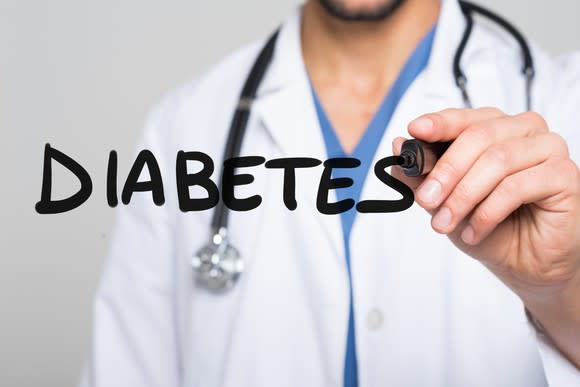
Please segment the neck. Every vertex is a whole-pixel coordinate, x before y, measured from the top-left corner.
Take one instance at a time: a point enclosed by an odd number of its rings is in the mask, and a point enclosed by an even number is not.
[[[315,86],[329,83],[340,84],[357,89],[371,87],[388,89],[419,42],[435,24],[440,10],[440,0],[407,0],[391,15],[384,20],[372,22],[348,22],[339,20],[324,10],[317,0],[310,0],[304,5],[301,32],[302,53],[307,70]]]

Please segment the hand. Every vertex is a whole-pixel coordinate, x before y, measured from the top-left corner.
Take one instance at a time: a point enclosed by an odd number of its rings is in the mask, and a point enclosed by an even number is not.
[[[547,123],[539,114],[531,112],[510,116],[492,108],[477,109],[450,109],[423,116],[410,123],[408,129],[411,136],[427,142],[454,141],[426,178],[406,178],[399,169],[392,174],[415,190],[416,202],[432,214],[432,227],[439,233],[447,234],[456,246],[485,265],[520,297],[528,309],[542,324],[563,352],[580,368],[580,173],[576,164],[570,159],[566,142],[558,135],[549,131]],[[403,138],[396,138],[393,144],[395,154],[399,154]]]

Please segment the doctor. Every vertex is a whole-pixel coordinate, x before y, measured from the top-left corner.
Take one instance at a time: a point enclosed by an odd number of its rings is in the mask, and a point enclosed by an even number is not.
[[[120,209],[110,252],[95,300],[92,350],[81,384],[88,387],[249,386],[580,386],[580,174],[576,162],[580,161],[580,55],[554,60],[534,45],[531,53],[537,70],[531,92],[534,112],[527,112],[520,45],[500,27],[476,22],[459,64],[468,79],[467,90],[474,109],[468,109],[452,74],[453,60],[467,24],[458,0],[310,0],[282,25],[270,64],[254,98],[241,154],[274,157],[354,157],[362,161],[358,168],[336,170],[334,176],[353,178],[353,186],[332,190],[328,200],[398,198],[368,170],[379,159],[399,151],[403,137],[454,142],[426,179],[407,179],[394,167],[392,172],[415,190],[416,205],[402,213],[362,214],[352,210],[340,215],[321,215],[316,209],[316,193],[322,167],[297,170],[297,209],[289,212],[281,201],[282,173],[258,167],[250,169],[256,181],[235,190],[239,198],[260,193],[265,200],[255,211],[229,213],[229,237],[244,259],[245,269],[233,287],[216,293],[201,285],[192,274],[191,257],[210,236],[211,211],[181,213],[177,207],[177,192],[166,192],[167,205],[155,208],[148,193],[136,194],[129,206]],[[219,166],[231,119],[243,84],[263,42],[239,50],[203,76],[173,93],[151,114],[139,148],[152,149],[167,179],[173,176],[175,155],[180,149],[205,151]],[[174,189],[175,182],[166,183],[166,190]],[[193,187],[190,195],[204,194]]]

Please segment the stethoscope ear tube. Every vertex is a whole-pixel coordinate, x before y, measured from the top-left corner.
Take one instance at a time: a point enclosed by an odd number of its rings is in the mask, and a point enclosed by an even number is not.
[[[466,26],[462,38],[454,56],[453,65],[453,70],[455,81],[462,94],[463,101],[466,107],[471,108],[473,103],[467,90],[467,77],[461,68],[461,59],[473,29],[473,19],[472,14],[476,13],[494,22],[506,30],[517,42],[520,47],[523,62],[522,71],[526,84],[525,88],[526,96],[526,110],[532,110],[532,83],[535,76],[535,69],[530,47],[522,33],[518,29],[505,19],[493,12],[476,4],[464,0],[460,0],[459,3],[466,20]]]
[[[257,90],[266,71],[272,59],[276,41],[279,33],[279,29],[277,29],[268,40],[262,49],[253,65],[251,70],[243,86],[230,126],[223,156],[223,161],[239,156],[251,110],[251,106],[256,95]],[[223,200],[220,200],[215,209],[212,220],[212,229],[217,230],[227,228],[228,220],[228,212]],[[222,176],[220,179],[220,192],[222,192]]]
[[[213,291],[218,291],[231,288],[244,270],[244,262],[239,252],[229,241],[228,228],[228,210],[223,200],[219,200],[213,214],[209,241],[194,254],[191,263],[198,283]],[[252,104],[261,81],[272,59],[279,30],[276,30],[268,40],[255,61],[242,89],[230,126],[223,156],[224,161],[239,156],[250,114]],[[219,183],[220,187],[219,192],[223,192],[223,174]]]

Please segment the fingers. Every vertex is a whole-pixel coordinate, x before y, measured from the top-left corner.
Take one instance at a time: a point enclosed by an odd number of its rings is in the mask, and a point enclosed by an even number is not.
[[[519,227],[517,220],[528,222],[533,230],[539,220],[551,222],[556,236],[562,227],[561,218],[552,214],[580,208],[580,172],[575,163],[570,160],[566,143],[560,136],[549,132],[547,122],[538,114],[531,111],[510,117],[495,108],[478,109],[450,109],[422,116],[409,124],[409,132],[413,137],[428,142],[452,142],[451,146],[440,158],[431,172],[424,178],[410,182],[399,169],[392,174],[416,190],[415,194],[416,202],[433,215],[432,226],[436,231],[447,234],[456,243],[462,238],[462,245],[477,245],[497,230],[487,245],[496,245],[495,236],[506,239],[512,237],[514,227]],[[398,138],[393,143],[394,153],[398,155],[404,139]],[[516,212],[522,205],[527,205],[520,211]]]
[[[510,175],[535,166],[544,162],[553,156],[568,157],[568,151],[565,141],[559,136],[553,133],[545,133],[538,136],[510,139],[505,142],[492,145],[484,151],[452,191],[432,220],[432,225],[435,230],[442,233],[451,233],[463,221],[466,216]]]
[[[536,134],[547,132],[547,127],[542,119],[537,119],[535,114],[524,113],[517,116],[503,116],[475,123],[462,131],[438,162],[425,181],[419,188],[417,194],[417,202],[426,209],[438,208],[442,203],[455,188],[459,182],[472,167],[478,158],[492,145],[502,143],[513,138],[522,138]],[[446,133],[437,140],[450,140],[449,133],[455,135],[452,129],[442,129]],[[477,115],[493,114],[485,111]]]
[[[451,141],[455,139],[466,129],[476,124],[502,117],[509,117],[498,108],[487,107],[476,109],[447,109],[439,112],[426,114],[411,122],[407,128],[411,136],[428,142],[445,141]],[[548,126],[542,116],[535,112],[526,112],[513,117],[517,120],[523,121],[532,128],[547,128]]]
[[[409,134],[416,138],[427,142],[446,141],[451,141],[458,137],[460,133],[468,127],[477,123],[506,115],[498,109],[494,108],[480,108],[478,109],[448,109],[435,113],[426,114],[411,122],[408,127]]]
[[[462,240],[467,244],[474,245],[482,241],[502,222],[523,204],[536,203],[567,191],[577,195],[580,190],[579,184],[580,178],[580,173],[576,164],[566,157],[556,157],[548,160],[536,166],[521,171],[505,178],[475,210],[468,223],[461,235]]]

